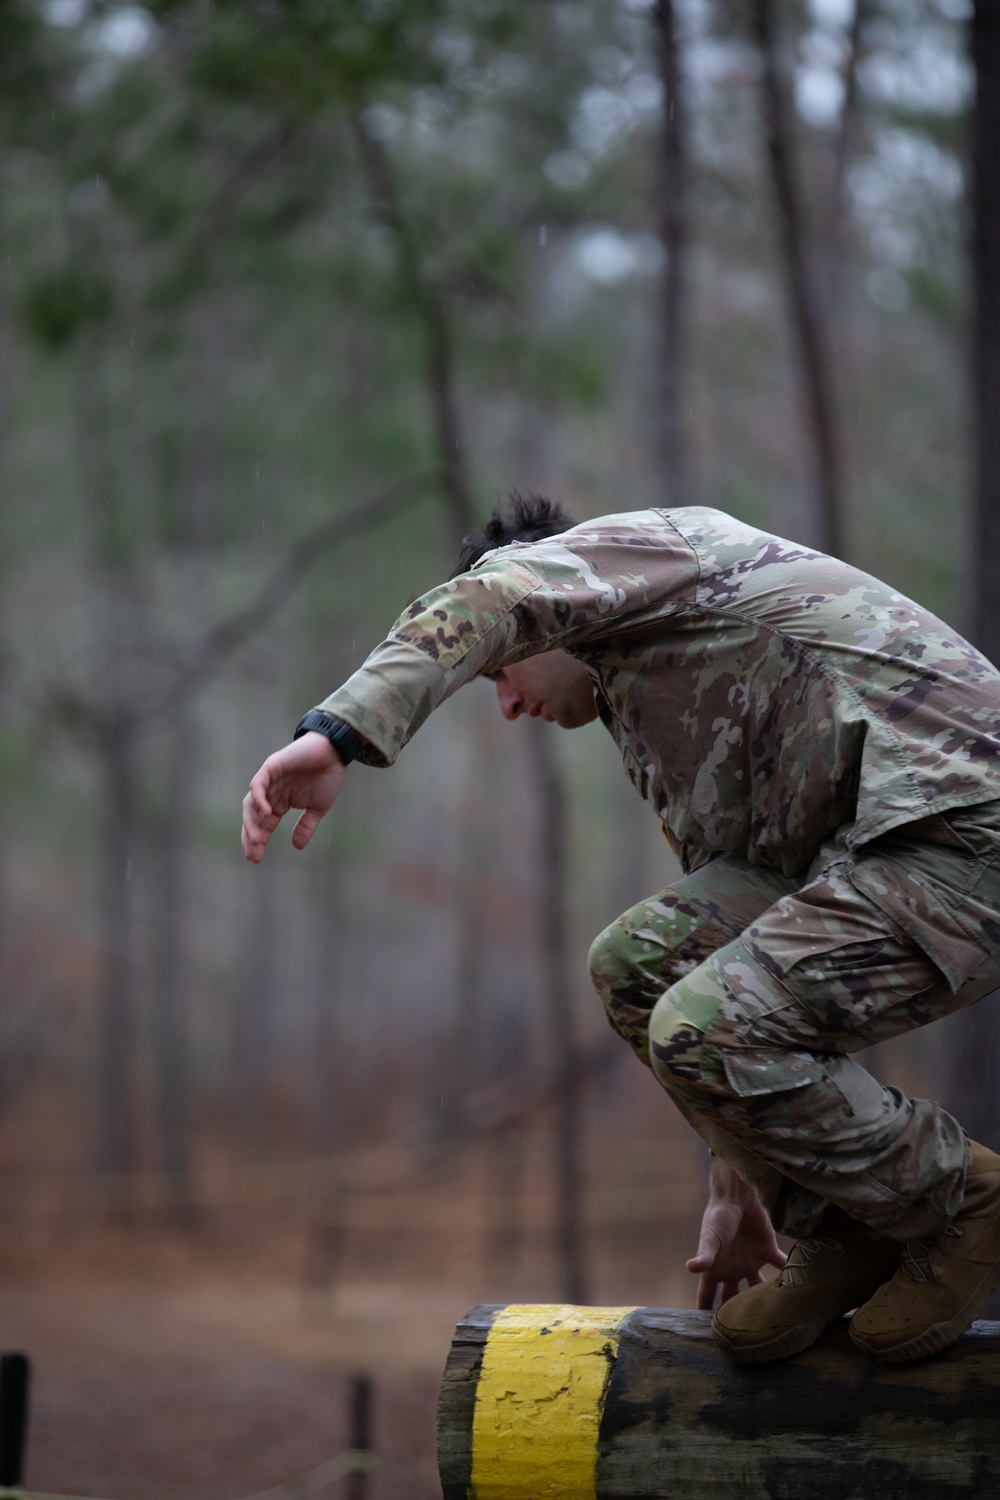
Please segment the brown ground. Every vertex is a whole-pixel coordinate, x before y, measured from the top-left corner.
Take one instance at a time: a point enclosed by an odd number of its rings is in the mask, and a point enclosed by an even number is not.
[[[206,1154],[196,1173],[197,1222],[184,1233],[164,1226],[163,1181],[139,1173],[128,1182],[132,1218],[112,1219],[104,1180],[29,1162],[35,1132],[0,1132],[0,1214],[0,1348],[25,1350],[33,1364],[32,1416],[25,1481],[33,1490],[111,1500],[239,1500],[293,1479],[348,1448],[351,1377],[364,1373],[374,1381],[373,1451],[382,1466],[371,1476],[366,1500],[429,1500],[437,1495],[434,1425],[438,1385],[456,1320],[478,1302],[561,1301],[561,1277],[555,1253],[551,1134],[541,1121],[519,1138],[473,1137],[443,1163],[389,1136],[374,1153],[363,1150],[330,1167],[289,1157],[253,1164]],[[633,1070],[589,1112],[583,1204],[589,1302],[604,1305],[692,1306],[694,1286],[682,1263],[695,1246],[706,1154],[641,1070]],[[360,1500],[347,1482],[314,1493]]]
[[[234,1204],[207,1212],[193,1234],[166,1230],[146,1208],[132,1225],[109,1227],[106,1215],[76,1208],[62,1216],[37,1195],[32,1217],[5,1214],[6,1232],[0,1247],[0,1346],[27,1352],[33,1365],[32,1415],[25,1483],[33,1490],[114,1500],[236,1500],[293,1479],[348,1447],[351,1376],[365,1372],[374,1382],[374,1451],[382,1466],[370,1478],[367,1500],[439,1497],[434,1454],[434,1424],[438,1384],[455,1321],[479,1301],[559,1301],[545,1142],[535,1140],[517,1204],[497,1198],[494,1157],[472,1152],[458,1170],[347,1200],[348,1231],[335,1227],[346,1210],[321,1199]],[[690,1152],[664,1151],[664,1141],[632,1141],[627,1153],[605,1136],[606,1164],[598,1147],[585,1200],[590,1301],[607,1305],[690,1305],[693,1288],[680,1265],[692,1246],[700,1191]],[[350,1487],[340,1481],[320,1493],[347,1496]]]
[[[104,1274],[54,1275],[51,1263],[0,1294],[0,1322],[4,1346],[28,1351],[32,1361],[33,1400],[25,1481],[32,1489],[131,1500],[152,1497],[221,1500],[260,1491],[311,1469],[349,1445],[350,1375],[361,1369],[374,1379],[374,1446],[379,1457],[404,1466],[404,1471],[375,1474],[370,1482],[370,1500],[437,1495],[433,1464],[433,1429],[437,1376],[455,1315],[444,1298],[389,1284],[346,1283],[338,1289],[327,1318],[311,1317],[294,1285],[245,1273],[212,1277],[207,1266],[192,1265],[183,1280],[156,1285],[123,1264],[120,1245],[112,1245]]]

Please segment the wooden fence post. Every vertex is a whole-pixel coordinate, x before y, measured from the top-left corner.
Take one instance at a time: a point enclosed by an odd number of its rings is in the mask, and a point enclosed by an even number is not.
[[[22,1483],[28,1418],[30,1366],[26,1355],[18,1352],[5,1352],[0,1355],[0,1486],[17,1487]]]
[[[365,1375],[356,1375],[351,1382],[351,1414],[350,1447],[355,1454],[369,1454],[372,1446],[371,1427],[373,1388],[371,1378]],[[367,1468],[359,1468],[349,1474],[345,1491],[348,1500],[367,1500],[369,1493],[369,1472]]]

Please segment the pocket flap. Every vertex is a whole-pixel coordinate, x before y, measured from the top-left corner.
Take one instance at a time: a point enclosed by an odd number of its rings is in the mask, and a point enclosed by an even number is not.
[[[818,1058],[804,1052],[762,1047],[756,1048],[725,1049],[722,1053],[723,1065],[731,1090],[741,1098],[787,1091],[820,1081],[826,1073]]]
[[[989,951],[959,920],[945,898],[945,887],[938,891],[931,877],[901,865],[888,856],[866,859],[862,857],[850,871],[850,878],[855,887],[915,941],[942,973],[951,991],[955,994],[989,958]]]

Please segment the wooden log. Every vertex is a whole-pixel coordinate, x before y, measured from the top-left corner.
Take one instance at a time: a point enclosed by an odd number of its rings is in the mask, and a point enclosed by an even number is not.
[[[443,1378],[438,1415],[438,1455],[444,1500],[754,1500],[943,1500],[1000,1496],[1000,1323],[977,1323],[953,1348],[930,1360],[904,1366],[877,1365],[850,1344],[844,1319],[810,1350],[794,1359],[762,1366],[737,1366],[712,1338],[710,1314],[666,1309],[512,1305],[477,1307],[458,1324]]]

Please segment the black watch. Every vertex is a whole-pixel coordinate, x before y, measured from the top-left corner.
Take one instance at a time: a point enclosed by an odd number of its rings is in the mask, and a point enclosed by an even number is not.
[[[307,732],[317,732],[325,736],[333,746],[342,762],[346,766],[360,755],[363,748],[363,741],[351,725],[319,709],[312,709],[304,715],[294,731],[293,739],[296,740]]]

